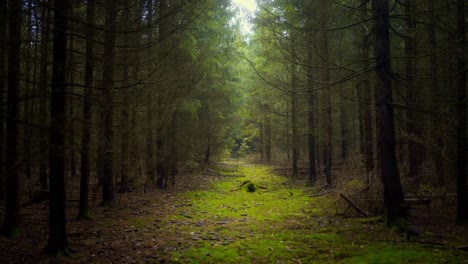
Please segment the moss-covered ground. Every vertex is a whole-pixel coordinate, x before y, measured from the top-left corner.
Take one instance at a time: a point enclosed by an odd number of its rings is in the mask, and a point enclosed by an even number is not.
[[[76,221],[77,205],[70,196],[67,205],[67,220],[68,238],[73,257],[50,258],[41,253],[47,241],[47,201],[23,209],[22,235],[16,238],[0,237],[0,255],[2,263],[306,263],[468,263],[466,228],[450,225],[450,232],[428,234],[422,228],[423,235],[409,239],[388,228],[377,218],[346,218],[337,213],[336,202],[339,196],[336,192],[324,191],[316,187],[306,186],[305,179],[296,179],[275,175],[272,167],[264,165],[236,164],[225,163],[213,168],[187,173],[178,177],[176,186],[161,191],[150,184],[130,193],[119,194],[118,203],[113,207],[99,207],[97,202],[90,208],[94,220]],[[311,197],[311,190],[318,190],[321,195]]]
[[[224,169],[225,178],[214,184],[210,189],[193,191],[183,194],[189,199],[178,214],[166,216],[164,220],[172,231],[178,234],[181,240],[174,241],[177,249],[169,253],[171,262],[194,263],[462,263],[468,260],[468,256],[465,252],[452,248],[450,244],[431,241],[421,238],[409,240],[389,229],[378,221],[368,221],[360,219],[345,219],[334,217],[328,212],[334,201],[328,196],[310,197],[305,191],[307,187],[292,183],[290,179],[273,174],[270,167],[258,165],[243,165],[237,171]],[[249,190],[248,186],[254,184],[256,191]]]

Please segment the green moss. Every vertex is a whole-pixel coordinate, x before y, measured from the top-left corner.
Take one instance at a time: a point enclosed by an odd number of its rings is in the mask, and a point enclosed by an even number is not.
[[[329,197],[309,197],[303,190],[308,187],[291,184],[284,184],[288,179],[272,174],[268,166],[240,166],[237,172],[232,174],[239,176],[224,177],[222,181],[215,182],[210,190],[188,192],[184,195],[191,200],[191,218],[185,218],[179,214],[168,215],[164,222],[171,220],[181,223],[175,226],[179,240],[171,242],[180,249],[170,252],[171,261],[186,263],[299,263],[372,263],[438,263],[459,260],[451,251],[432,248],[425,248],[413,243],[397,243],[402,238],[383,224],[379,217],[366,219],[352,219],[330,218],[327,214],[334,205],[334,200]],[[144,217],[134,222],[135,226],[145,226],[151,218]],[[249,183],[257,187],[256,192],[247,192]],[[198,239],[194,241],[188,234],[194,234]],[[266,189],[258,190],[261,185]]]
[[[87,210],[77,216],[77,220],[93,220],[93,217],[91,215],[89,210]]]

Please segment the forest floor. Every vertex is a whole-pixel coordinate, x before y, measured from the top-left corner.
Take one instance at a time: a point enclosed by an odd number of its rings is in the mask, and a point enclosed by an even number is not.
[[[0,237],[0,263],[468,263],[468,238],[467,229],[454,226],[442,229],[438,227],[422,227],[422,235],[409,239],[388,228],[377,218],[347,218],[337,215],[334,207],[336,202],[333,193],[314,196],[303,180],[292,180],[284,176],[275,175],[270,166],[241,164],[238,168],[233,164],[225,164],[202,173],[189,173],[179,177],[177,185],[161,191],[152,186],[144,192],[142,188],[119,196],[117,205],[110,207],[92,206],[93,220],[75,221],[77,201],[70,199],[67,215],[68,240],[71,248],[74,252],[72,257],[67,256],[51,257],[40,254],[47,241],[47,202],[32,205],[22,210],[23,234],[15,239]],[[433,230],[443,230],[437,234]]]

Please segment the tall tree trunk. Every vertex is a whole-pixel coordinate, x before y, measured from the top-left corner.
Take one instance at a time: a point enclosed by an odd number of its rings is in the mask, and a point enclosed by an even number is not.
[[[49,86],[47,85],[49,76],[48,72],[49,58],[49,45],[48,45],[50,38],[49,31],[51,18],[50,17],[50,9],[46,7],[42,8],[41,23],[41,39],[42,41],[40,55],[39,87],[40,93],[41,94],[39,104],[39,122],[45,126],[48,124],[49,120],[46,114],[48,109],[47,106],[49,91]],[[39,180],[42,191],[48,189],[48,140],[48,129],[41,129],[39,132],[39,152],[40,156],[39,161]]]
[[[265,138],[266,136],[265,153],[266,160],[269,164],[271,161],[271,119],[270,114],[269,112],[267,118],[266,116],[265,125]],[[269,111],[269,107],[268,110],[266,111]]]
[[[4,103],[4,95],[6,84],[7,78],[5,60],[7,53],[7,48],[3,48],[7,46],[7,28],[8,24],[6,19],[8,16],[8,12],[7,1],[0,1],[0,18],[2,19],[2,23],[0,23],[0,104],[3,105]],[[4,149],[5,142],[4,119],[0,117],[0,201],[5,199],[5,170],[4,156],[5,147]],[[5,115],[3,107],[0,110],[0,115]]]
[[[94,28],[95,20],[95,0],[88,0],[87,5],[87,17],[86,40],[86,50],[85,73],[85,89],[83,103],[83,114],[81,151],[80,176],[80,195],[78,219],[89,219],[91,218],[89,210],[88,198],[89,194],[89,181],[91,169],[90,162],[90,157],[91,153],[90,149],[91,143],[91,132],[92,110],[92,105],[91,101],[94,75],[94,40],[95,32]]]
[[[49,236],[48,243],[45,249],[46,252],[53,255],[68,251],[66,233],[65,210],[65,202],[66,198],[65,187],[65,136],[66,118],[65,105],[66,83],[66,56],[67,39],[66,35],[68,19],[68,10],[69,4],[67,0],[55,1],[53,8],[54,12],[53,39],[53,62],[50,109],[51,113],[50,146],[50,158],[49,162],[50,174],[50,182],[49,186],[50,190],[49,209]]]
[[[314,85],[313,60],[313,51],[314,49],[312,32],[308,32],[307,63],[307,75],[308,97],[308,116],[307,120],[308,128],[308,143],[309,183],[314,184],[317,180],[316,157],[316,140],[315,133],[316,135],[315,116],[315,98]],[[308,15],[308,23],[311,24],[310,20],[312,15],[311,13],[312,7],[308,7],[309,14]]]
[[[422,151],[423,145],[417,142],[421,135],[420,136],[419,126],[413,110],[417,104],[416,100],[418,97],[417,93],[418,89],[414,80],[416,60],[416,52],[415,35],[416,25],[411,14],[413,12],[413,0],[405,0],[405,13],[406,27],[408,31],[405,40],[405,55],[407,56],[405,67],[407,81],[406,83],[407,99],[410,110],[407,111],[406,118],[406,127],[409,138],[408,151],[409,176],[414,177],[418,175],[422,160]]]
[[[32,0],[28,0],[27,7],[27,34],[26,39],[30,40],[26,46],[25,59],[26,63],[25,72],[25,77],[24,94],[25,98],[30,98],[34,90],[34,85],[35,85],[33,81],[34,77],[32,74],[32,67],[34,63],[32,53],[32,45],[31,45],[33,37],[32,34],[32,14],[33,12],[32,7],[33,5]],[[26,124],[23,127],[23,164],[25,176],[29,179],[31,177],[32,165],[31,163],[32,159],[31,155],[32,135],[31,126],[28,124],[31,123],[31,111],[33,108],[33,104],[34,100],[30,99],[24,101],[23,116],[23,120]]]
[[[115,62],[116,22],[117,10],[115,1],[110,0],[106,0],[106,5],[107,9],[105,17],[105,25],[107,30],[104,35],[104,49],[103,60],[104,66],[102,79],[105,103],[104,108],[103,122],[104,126],[104,139],[103,137],[104,150],[102,163],[103,195],[102,205],[112,205],[115,201],[114,175],[113,170],[113,104],[112,100],[114,91],[114,66]]]
[[[127,95],[123,98],[124,104],[121,111],[121,122],[123,125],[121,136],[121,155],[120,178],[120,183],[119,192],[122,193],[126,192],[130,190],[128,185],[129,183],[129,144],[130,130],[129,121],[130,99]],[[129,81],[129,52],[127,48],[129,45],[129,41],[130,35],[124,36],[124,40],[123,63],[122,81],[123,85],[128,85]],[[129,22],[129,16],[124,16],[123,18],[124,28]],[[126,13],[130,12],[131,8],[129,4],[127,3],[124,8],[125,8],[124,12]],[[126,27],[125,30],[129,30]]]
[[[258,151],[260,152],[260,159],[263,164],[264,160],[264,126],[264,122],[263,120],[259,122],[259,128],[258,126],[259,132],[259,138],[260,136],[259,143],[259,147]]]
[[[147,164],[146,168],[147,172],[146,173],[149,180],[154,181],[156,177],[157,172],[158,168],[154,168],[159,166],[159,161],[155,166],[154,143],[154,135],[153,131],[154,125],[154,120],[153,116],[155,113],[154,104],[153,106],[154,98],[153,90],[149,90],[147,108],[146,115],[147,123],[146,148],[146,156]],[[147,8],[148,12],[147,17],[147,24],[152,25],[153,24],[154,14],[153,1],[149,0],[147,3]],[[148,34],[151,39],[153,36],[153,28],[150,26]],[[158,132],[156,141],[161,140]],[[156,148],[158,147],[158,143],[156,143]],[[164,4],[160,2],[160,6]],[[160,152],[157,149],[156,152]],[[157,123],[159,124],[159,120]],[[157,158],[159,159],[159,155]]]
[[[299,147],[299,137],[298,132],[297,115],[298,109],[297,105],[298,101],[297,94],[297,77],[294,65],[292,67],[291,79],[292,78],[291,104],[291,117],[292,139],[292,164],[293,170],[292,175],[295,179],[298,175],[298,171]]]
[[[367,175],[372,172],[374,168],[373,151],[373,133],[372,116],[371,93],[371,87],[369,79],[364,78],[361,83],[362,87],[363,105],[363,123],[364,151],[366,171]],[[370,29],[365,26],[361,41],[361,54],[362,60],[364,64],[363,67],[367,67],[370,59],[369,56],[369,39]],[[368,19],[368,13],[367,11],[369,3],[369,0],[361,0],[361,19],[364,20]]]
[[[392,77],[393,75],[391,67],[389,24],[389,0],[376,0],[371,3],[375,13],[375,42],[376,72],[378,77],[377,84],[377,88],[379,92],[379,99],[377,102],[379,123],[378,136],[381,145],[380,150],[381,175],[384,189],[384,201],[386,221],[388,225],[402,225],[399,222],[401,218],[406,219],[406,211],[403,207],[403,193],[396,159],[395,148],[395,137],[392,100]]]
[[[324,171],[327,185],[332,187],[332,139],[333,131],[332,108],[332,93],[331,89],[324,90],[325,96],[325,115],[324,119],[326,134],[325,138],[324,157],[324,164],[325,166]],[[325,11],[320,12],[320,21],[321,27],[323,31],[321,40],[323,64],[322,77],[322,82],[326,84],[330,83],[329,60],[329,45],[327,27],[328,29],[328,18],[329,2],[325,0],[321,0],[321,6]]]
[[[467,114],[466,73],[466,63],[465,58],[466,44],[465,11],[465,7],[464,0],[457,0],[456,26],[456,33],[457,67],[458,74],[456,75],[457,95],[458,100],[457,104],[456,115],[458,123],[457,133],[457,158],[456,162],[457,166],[457,213],[456,222],[460,225],[468,223],[468,205],[467,182],[467,164],[468,160],[467,131]]]
[[[434,172],[436,176],[436,180],[437,186],[442,186],[445,184],[443,156],[437,148],[443,145],[442,138],[438,130],[440,122],[439,120],[433,117],[429,131],[429,137],[434,140],[434,145],[431,152],[431,159],[435,167]],[[430,50],[437,50],[437,41],[435,28],[436,20],[434,8],[434,0],[428,0],[428,13],[429,25],[427,26],[429,39]],[[431,82],[431,108],[437,115],[441,110],[440,98],[441,94],[439,81],[436,77]],[[430,69],[429,76],[438,76],[439,72],[439,66],[436,54],[431,54],[430,59]]]
[[[5,219],[3,228],[6,235],[14,237],[20,235],[19,208],[19,155],[18,151],[19,137],[19,126],[18,122],[19,116],[19,106],[18,95],[20,88],[20,77],[21,73],[20,64],[22,8],[22,1],[18,0],[8,0],[9,14],[9,27],[8,50],[8,92],[7,123],[6,132],[7,140],[5,164],[6,176],[6,190]]]
[[[347,135],[347,131],[348,131],[346,123],[346,101],[344,97],[340,96],[339,108],[340,116],[340,130],[341,138],[340,142],[341,142],[340,146],[341,154],[341,158],[342,162],[345,162],[347,158],[348,154]],[[344,94],[344,87],[342,86],[341,85],[340,90],[341,94]]]
[[[66,112],[69,117],[66,126],[67,140],[66,144],[68,164],[68,168],[66,168],[69,176],[73,177],[77,176],[77,172],[76,163],[77,159],[76,150],[77,146],[75,142],[76,133],[75,128],[75,117],[74,119],[76,105],[74,105],[75,97],[73,96],[67,96],[67,108]],[[74,47],[75,41],[73,36],[70,36],[68,43],[69,54],[67,58],[67,83],[74,84],[74,69],[75,65],[74,56]],[[72,84],[68,89],[71,94],[75,93],[74,92],[74,88]],[[73,18],[72,6],[69,10],[69,16]]]

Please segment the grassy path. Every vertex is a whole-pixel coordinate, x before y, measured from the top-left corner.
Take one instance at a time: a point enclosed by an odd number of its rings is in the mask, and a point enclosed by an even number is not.
[[[164,254],[170,262],[195,263],[465,263],[468,259],[468,255],[463,251],[453,249],[443,243],[431,243],[411,242],[389,230],[380,223],[355,219],[330,219],[323,211],[330,207],[332,199],[325,196],[310,198],[303,186],[293,184],[286,178],[272,174],[269,166],[243,165],[236,171],[226,169],[220,173],[227,175],[210,189],[185,193],[183,202],[177,206],[176,212],[161,219],[168,234],[173,234],[166,238],[167,247]],[[249,192],[249,183],[256,184],[256,191]]]
[[[241,165],[237,171],[234,164],[225,164],[205,174],[193,173],[180,176],[175,187],[160,191],[148,185],[148,190],[140,188],[119,197],[119,203],[113,207],[92,207],[94,221],[74,221],[78,206],[70,202],[67,212],[69,241],[72,249],[76,250],[76,258],[61,257],[57,259],[45,256],[41,253],[47,241],[47,201],[33,205],[24,211],[23,222],[25,233],[14,240],[0,236],[0,257],[4,263],[201,263],[442,263],[468,263],[468,253],[456,247],[468,244],[468,240],[461,230],[439,236],[425,235],[409,240],[390,230],[375,219],[347,219],[335,216],[335,202],[337,194],[332,193],[317,197],[309,197],[311,188],[305,187],[303,181],[292,182],[291,179],[273,174],[270,167],[258,165]]]

